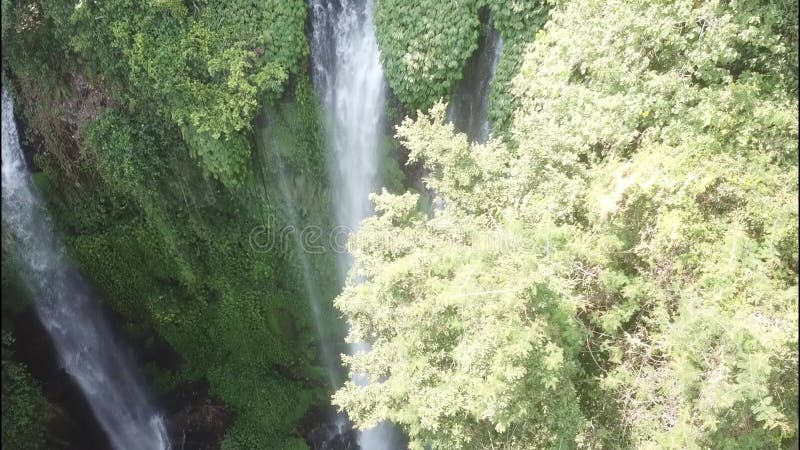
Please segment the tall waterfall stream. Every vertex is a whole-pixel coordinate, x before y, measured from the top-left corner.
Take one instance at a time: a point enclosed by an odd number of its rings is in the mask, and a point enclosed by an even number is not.
[[[380,186],[379,174],[380,160],[379,143],[385,121],[385,101],[388,88],[382,70],[373,17],[373,0],[360,1],[348,0],[325,0],[310,4],[312,27],[311,40],[314,84],[327,113],[328,159],[329,172],[334,192],[335,224],[351,232],[358,231],[360,221],[374,212],[368,196]],[[396,433],[390,425],[385,423],[360,433],[359,444],[364,450],[392,449],[396,447]],[[342,252],[339,259],[340,273],[343,282],[352,263],[351,255]],[[351,344],[350,353],[370,351],[366,343]],[[364,380],[356,378],[355,382],[363,384]]]

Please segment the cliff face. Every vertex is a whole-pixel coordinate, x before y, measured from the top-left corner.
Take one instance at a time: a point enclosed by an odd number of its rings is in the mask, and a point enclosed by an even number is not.
[[[26,90],[35,88],[32,83],[15,82],[25,154],[73,259],[96,287],[98,298],[110,305],[117,326],[140,352],[140,361],[161,391],[160,400],[169,405],[165,412],[171,438],[187,448],[217,448],[236,422],[265,440],[301,439],[293,427],[313,402],[325,401],[324,384],[317,376],[315,343],[297,272],[283,246],[268,254],[251,247],[250,233],[261,224],[280,227],[284,216],[267,202],[270,195],[278,197],[278,188],[269,181],[261,181],[235,193],[201,175],[174,129],[153,122],[137,123],[121,118],[119,104],[110,99],[101,82],[90,83],[85,75],[76,75],[64,87],[59,105],[35,104],[40,95]],[[107,448],[99,439],[87,444],[75,437],[98,434],[93,417],[80,417],[80,395],[62,373],[38,370],[33,374],[46,386],[45,397],[85,425],[62,426],[50,421],[49,431],[66,445],[78,448]],[[293,183],[293,188],[325,195],[319,186],[308,186],[314,165],[287,157],[293,180],[306,180],[306,185]],[[297,116],[297,101],[289,99],[286,108],[275,110],[272,122],[297,127],[297,121],[279,117],[286,114]],[[20,358],[36,366],[38,357],[51,358],[37,346],[20,346]],[[260,412],[263,403],[253,404],[250,398],[253,393],[280,401],[266,417]],[[298,197],[308,214],[322,215],[319,199]],[[63,436],[57,429],[91,429],[95,431]],[[286,140],[311,135],[277,130]],[[314,119],[313,109],[303,114],[308,128]],[[274,427],[272,434],[257,431],[261,427]],[[265,165],[262,177],[276,169]],[[332,285],[322,291],[330,298]]]
[[[60,74],[66,79],[52,90],[39,80],[19,76],[12,71],[4,69],[4,78],[7,78],[16,104],[15,119],[28,166],[34,173],[42,169],[41,164],[51,164],[58,174],[65,177],[69,182],[63,187],[68,188],[73,184],[80,182],[78,167],[80,162],[90,157],[89,152],[81,152],[85,137],[85,127],[93,122],[106,110],[120,105],[110,97],[101,77],[90,78],[82,72]]]
[[[269,123],[256,124],[236,142],[247,147],[246,178],[237,188],[229,187],[207,173],[187,145],[182,131],[165,107],[171,100],[137,95],[126,70],[117,70],[121,61],[105,54],[102,42],[76,53],[74,29],[38,3],[29,10],[4,3],[3,77],[14,97],[25,157],[71,258],[97,290],[97,298],[116,314],[115,324],[138,351],[156,396],[166,404],[171,437],[215,449],[223,438],[243,448],[289,447],[305,441],[295,427],[313,405],[329,401],[318,353],[319,344],[294,254],[282,244],[268,251],[253,246],[252,233],[264,227],[277,233],[287,222],[286,213],[273,201],[281,196],[271,153],[279,142],[292,197],[306,222],[326,227],[327,206],[323,156],[315,99],[305,72],[296,73],[282,101],[257,99],[256,110],[270,103]],[[325,340],[342,341],[341,323],[330,302],[336,288],[323,256],[312,263],[314,273],[320,274],[319,295],[325,298]],[[63,387],[45,389],[46,396],[76,418],[60,394],[66,381],[49,372],[37,372],[41,384]],[[38,357],[21,345],[19,358],[34,363]],[[182,393],[198,382],[207,386],[189,397]],[[225,153],[235,145],[222,139],[216,151]],[[93,443],[82,448],[104,448],[102,443]]]

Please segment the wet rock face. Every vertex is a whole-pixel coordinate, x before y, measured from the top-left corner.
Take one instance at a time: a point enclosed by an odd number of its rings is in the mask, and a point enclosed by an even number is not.
[[[180,384],[166,394],[161,403],[164,410],[167,429],[173,450],[218,450],[225,432],[235,419],[231,409],[221,402],[209,396],[207,382],[202,381],[191,381]]]
[[[302,421],[299,427],[301,435],[312,450],[360,450],[358,443],[358,433],[346,416],[337,412],[332,406],[325,406],[311,409]]]
[[[355,429],[350,426],[349,422],[342,425],[330,422],[324,422],[312,429],[306,439],[311,448],[315,450],[358,450],[360,448],[357,442],[357,433]]]
[[[336,435],[330,443],[330,447],[323,447],[319,450],[357,450],[360,448],[357,442],[357,434],[356,429],[350,428],[341,434]]]
[[[482,27],[479,45],[464,67],[462,79],[458,82],[448,107],[448,119],[454,123],[457,130],[466,134],[471,142],[485,143],[488,139],[491,128],[488,117],[491,87],[503,48],[503,43],[499,32],[495,29],[488,9],[484,8],[480,12]]]
[[[95,120],[108,108],[117,105],[109,96],[106,88],[101,77],[91,81],[84,73],[75,73],[70,81],[71,95],[67,98],[63,104],[67,121],[73,131],[72,137],[76,142],[81,142],[83,138],[83,129],[85,125]]]

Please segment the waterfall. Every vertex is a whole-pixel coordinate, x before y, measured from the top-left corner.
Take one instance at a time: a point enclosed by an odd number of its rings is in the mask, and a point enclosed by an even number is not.
[[[287,179],[286,171],[280,155],[276,152],[274,156],[277,164],[277,176],[279,188],[284,202],[284,208],[289,220],[290,230],[295,246],[297,257],[301,270],[305,287],[318,335],[320,339],[320,348],[321,358],[326,370],[331,387],[336,390],[339,386],[337,379],[338,371],[337,358],[329,342],[325,340],[324,323],[321,308],[321,297],[309,258],[307,254],[308,249],[301,233],[303,229],[300,225],[300,221],[297,213]]]
[[[2,210],[3,238],[12,254],[22,267],[25,282],[32,295],[38,316],[51,337],[64,369],[76,382],[84,394],[94,414],[107,434],[112,445],[119,450],[157,450],[170,448],[164,422],[150,403],[143,382],[123,349],[115,343],[113,334],[98,308],[91,302],[88,286],[77,271],[68,264],[64,255],[64,248],[56,235],[26,166],[14,121],[12,100],[3,86],[2,93]]]
[[[313,82],[326,110],[326,130],[328,134],[328,167],[334,193],[333,197],[335,222],[339,229],[349,233],[357,231],[361,220],[373,213],[373,207],[367,196],[379,188],[380,140],[384,125],[387,86],[382,71],[373,18],[374,0],[312,0],[310,5]],[[396,434],[389,424],[384,423],[360,433],[359,444],[365,450],[391,449],[396,447]],[[342,251],[339,260],[340,272],[343,281],[352,263],[352,256]],[[350,345],[350,353],[370,351],[369,346],[365,343]],[[365,380],[355,377],[354,382],[364,386]]]
[[[488,106],[491,87],[503,49],[503,42],[502,38],[494,27],[491,19],[489,19],[486,28],[483,32],[477,49],[465,66],[462,79],[458,84],[449,106],[449,117],[457,129],[465,133],[471,142],[485,143],[488,139],[491,129],[488,119]]]
[[[329,143],[329,167],[335,193],[334,199],[337,206],[334,212],[337,225],[344,227],[349,231],[356,231],[362,219],[372,214],[373,210],[367,195],[378,190],[379,140],[383,129],[385,112],[386,85],[381,67],[372,14],[372,2],[332,1],[314,2],[311,12],[313,25],[312,40],[313,75],[314,84],[328,113],[327,128]],[[340,263],[343,272],[347,272],[352,262],[346,254]]]

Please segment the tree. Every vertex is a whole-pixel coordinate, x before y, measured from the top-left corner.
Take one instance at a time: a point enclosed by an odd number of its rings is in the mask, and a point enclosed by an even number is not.
[[[372,342],[374,351],[349,358],[351,373],[366,373],[373,383],[364,388],[348,383],[334,398],[362,427],[387,419],[402,425],[418,448],[532,448],[621,446],[635,448],[773,448],[790,443],[797,435],[798,192],[797,159],[797,5],[682,1],[621,3],[597,0],[560,4],[525,55],[513,91],[518,105],[507,144],[492,139],[486,146],[471,146],[444,121],[443,104],[402,124],[397,136],[430,171],[426,184],[437,192],[444,206],[430,217],[418,212],[411,194],[375,196],[378,216],[365,221],[357,238],[356,263],[349,286],[336,302],[351,323],[351,340]]]

